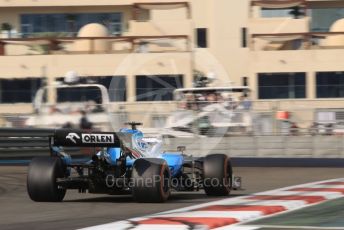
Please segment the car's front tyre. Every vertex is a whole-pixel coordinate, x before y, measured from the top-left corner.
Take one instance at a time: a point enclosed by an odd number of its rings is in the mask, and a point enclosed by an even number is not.
[[[203,187],[207,195],[212,196],[224,196],[229,195],[231,189],[232,173],[232,169],[231,162],[228,156],[224,154],[210,154],[205,157],[203,163]]]

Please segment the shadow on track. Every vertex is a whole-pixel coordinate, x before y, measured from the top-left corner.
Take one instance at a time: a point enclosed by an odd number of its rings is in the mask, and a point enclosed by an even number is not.
[[[194,203],[194,200],[198,200],[212,199],[216,200],[221,199],[232,198],[245,195],[247,194],[232,194],[229,196],[218,196],[220,197],[212,196],[208,196],[202,193],[172,193],[170,197],[167,202],[168,203],[172,202],[175,203]],[[77,202],[84,203],[138,203],[133,200],[133,199],[131,195],[116,195],[110,196],[110,195],[105,197],[85,198],[68,200],[64,200],[64,202],[69,203],[79,203]]]

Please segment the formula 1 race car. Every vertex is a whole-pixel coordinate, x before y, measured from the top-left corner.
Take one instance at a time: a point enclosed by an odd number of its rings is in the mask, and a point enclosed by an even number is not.
[[[207,195],[216,196],[224,196],[229,194],[230,190],[240,188],[241,177],[234,177],[230,159],[226,154],[213,154],[197,158],[185,155],[183,147],[179,147],[177,152],[161,152],[162,141],[157,138],[144,138],[142,132],[136,128],[140,123],[130,122],[131,128],[124,128],[115,133],[103,132],[91,133],[78,130],[58,129],[50,138],[51,156],[33,158],[29,166],[27,181],[28,194],[33,201],[42,202],[58,202],[63,200],[67,189],[77,189],[80,193],[84,192],[115,195],[120,194],[132,194],[135,201],[142,202],[163,202],[168,199],[171,190],[180,191],[196,191],[203,188]],[[69,155],[64,152],[63,146],[93,147],[101,149],[93,155],[91,160],[83,163],[74,163]]]

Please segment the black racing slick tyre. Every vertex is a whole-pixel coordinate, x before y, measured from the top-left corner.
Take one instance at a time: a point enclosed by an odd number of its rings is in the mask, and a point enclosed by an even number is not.
[[[224,154],[210,154],[205,157],[203,163],[203,187],[207,195],[212,196],[224,196],[229,195],[231,189],[232,173],[232,168],[230,160],[228,156]]]
[[[157,158],[140,158],[135,161],[133,166],[132,177],[132,193],[134,200],[138,202],[155,203],[163,202],[167,200],[170,195],[170,184],[171,176],[169,168],[165,160]]]
[[[58,202],[62,201],[65,195],[66,190],[58,187],[56,180],[65,176],[65,167],[61,159],[56,157],[36,157],[38,158],[33,158],[29,166],[28,174],[27,179],[27,189],[29,196],[33,201],[42,202]]]

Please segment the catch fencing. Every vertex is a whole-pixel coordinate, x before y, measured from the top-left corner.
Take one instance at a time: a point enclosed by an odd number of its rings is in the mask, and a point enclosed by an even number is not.
[[[172,152],[177,150],[178,146],[186,146],[185,154],[191,154],[195,156],[203,156],[210,153],[222,153],[227,154],[232,157],[262,157],[277,158],[281,157],[286,158],[344,158],[344,136],[320,135],[282,136],[284,135],[275,136],[241,136],[207,137],[202,136],[187,138],[163,138],[164,143],[163,150]],[[22,129],[0,128],[0,159],[29,159],[35,156],[49,156],[49,136],[53,135],[54,129]],[[66,152],[74,156],[85,155],[80,148],[65,148]]]
[[[35,156],[48,156],[50,153],[49,141],[49,137],[54,134],[54,129],[36,129],[28,128],[24,129],[8,128],[0,128],[0,160],[15,159],[29,159]],[[73,148],[69,147],[64,149],[73,155],[80,155],[80,148]]]
[[[244,110],[236,109],[227,111],[217,109],[217,114],[218,124],[229,123],[251,123],[248,131],[240,134],[257,136],[266,135],[285,135],[289,133],[292,125],[295,124],[299,129],[301,134],[307,135],[314,127],[320,134],[331,133],[335,134],[344,133],[344,114],[343,101],[334,99],[324,100],[299,100],[266,100],[252,101],[252,106],[250,110]],[[161,128],[165,126],[171,117],[175,115],[180,109],[177,102],[171,101],[162,101],[158,102],[113,102],[106,106],[107,111],[103,113],[108,117],[108,124],[98,124],[98,126],[109,127],[108,131],[117,130],[123,127],[123,124],[128,121],[138,121],[143,122],[145,128]],[[0,127],[10,127],[25,128],[27,119],[37,116],[37,114],[8,114],[2,113],[0,116]],[[194,112],[194,117],[196,118],[205,112],[209,118],[209,111],[200,111],[189,109],[189,111]],[[197,128],[197,121],[205,119],[189,119],[194,121],[191,128]],[[53,121],[50,127],[38,126],[45,128],[60,128],[57,126],[53,126]],[[75,123],[73,128],[78,128],[79,124]],[[53,114],[56,115],[62,115],[66,118],[66,114]],[[74,116],[81,116],[75,112]],[[241,131],[239,125],[236,127]],[[8,110],[8,106],[3,108]],[[224,120],[230,118],[228,122]],[[247,117],[251,118],[245,121]],[[77,121],[79,119],[70,119]],[[21,107],[14,107],[19,109]],[[283,115],[284,117],[278,116]]]
[[[164,151],[176,151],[178,146],[186,146],[187,154],[192,154],[196,156],[202,156],[208,153],[225,153],[234,157],[299,157],[316,158],[320,157],[333,158],[344,158],[344,109],[338,109],[339,100],[324,100],[312,101],[286,100],[284,101],[271,101],[253,102],[251,111],[244,111],[245,115],[249,112],[252,119],[252,126],[247,129],[239,126],[220,132],[207,132],[205,137],[201,132],[199,120],[195,119],[190,126],[183,129],[172,129],[175,135],[164,135]],[[2,114],[0,118],[0,127],[9,127],[0,129],[0,159],[9,158],[29,157],[49,154],[49,147],[48,136],[52,129],[61,127],[47,127],[48,129],[38,129],[25,128],[25,121],[34,114]],[[152,103],[141,103],[139,108],[136,103],[127,103],[119,104],[107,114],[109,118],[108,131],[118,131],[126,121],[139,121],[145,123],[142,128],[146,135],[150,133],[160,134],[166,132],[165,125],[170,117],[176,112],[177,106],[173,103],[162,102]],[[76,155],[80,153],[80,149],[69,149],[65,151]],[[288,112],[286,118],[277,117],[278,111]],[[241,111],[237,110],[232,115],[240,115]],[[21,132],[11,128],[21,128]],[[77,125],[71,128],[78,128]]]

